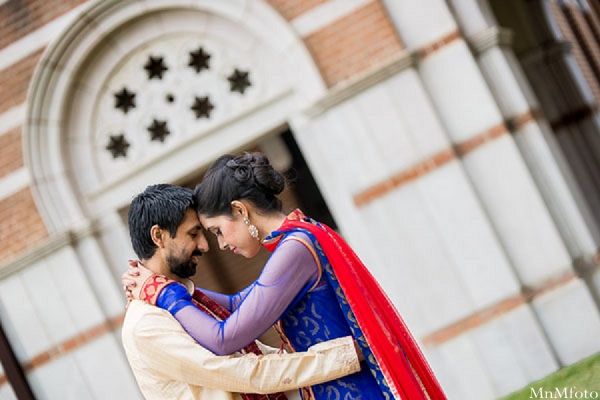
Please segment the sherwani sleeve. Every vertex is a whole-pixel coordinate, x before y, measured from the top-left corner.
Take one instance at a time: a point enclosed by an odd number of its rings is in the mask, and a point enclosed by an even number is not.
[[[266,394],[310,386],[338,378],[359,371],[360,367],[352,338],[347,337],[324,342],[311,347],[308,351],[288,354],[271,354],[258,356],[254,354],[223,356],[217,356],[196,343],[166,311],[156,308],[154,312],[148,314],[136,324],[134,335],[134,342],[142,363],[167,379],[177,381],[182,381],[188,384],[234,392]]]

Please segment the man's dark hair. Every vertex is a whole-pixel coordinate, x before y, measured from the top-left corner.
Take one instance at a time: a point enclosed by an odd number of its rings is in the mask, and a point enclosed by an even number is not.
[[[151,229],[154,224],[170,233],[171,237],[175,237],[178,227],[182,222],[188,209],[196,209],[196,202],[192,190],[178,186],[166,184],[150,185],[141,193],[135,197],[131,203],[128,215],[129,230],[133,249],[140,259],[150,259],[154,254],[157,247],[151,237]]]

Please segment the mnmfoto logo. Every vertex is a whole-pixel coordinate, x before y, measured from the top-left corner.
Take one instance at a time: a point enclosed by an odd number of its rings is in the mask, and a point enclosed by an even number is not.
[[[554,388],[554,390],[545,390],[542,388],[535,389],[530,387],[530,398],[533,399],[539,398],[540,399],[596,399],[600,398],[600,393],[597,391],[589,391],[585,389],[580,390],[573,386],[569,388]]]

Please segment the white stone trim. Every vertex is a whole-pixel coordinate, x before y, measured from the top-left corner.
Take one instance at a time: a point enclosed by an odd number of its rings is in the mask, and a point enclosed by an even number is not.
[[[467,39],[473,51],[477,55],[479,55],[494,47],[510,48],[513,38],[513,32],[505,28],[495,26],[477,33]]]
[[[314,8],[292,20],[291,23],[300,36],[305,37],[315,32],[341,18],[353,12],[357,9],[373,1],[371,0],[332,0]]]
[[[29,175],[27,170],[28,169],[24,167],[19,169],[0,179],[0,201],[12,195],[28,186],[30,183]]]
[[[0,115],[0,136],[23,124],[25,119],[26,109],[25,102],[23,104],[16,106],[1,114]]]
[[[390,19],[395,26],[401,41],[407,49],[414,50],[425,47],[458,30],[458,26],[456,21],[449,8],[447,1],[439,0],[403,1],[393,0],[381,0],[387,10]]]
[[[59,35],[76,17],[85,5],[81,5],[55,19],[47,24],[0,50],[0,70],[4,69],[24,58],[41,48],[47,45]]]
[[[448,0],[448,3],[453,11],[454,16],[459,24],[463,35],[469,37],[477,34],[490,28],[497,26],[496,18],[489,5],[489,1],[473,0]]]

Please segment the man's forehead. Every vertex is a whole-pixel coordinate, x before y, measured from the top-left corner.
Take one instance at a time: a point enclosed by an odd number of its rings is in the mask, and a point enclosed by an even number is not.
[[[180,227],[184,227],[184,224],[187,228],[185,229],[188,229],[196,226],[200,226],[200,222],[197,213],[192,209],[188,209],[186,212],[185,216]]]

